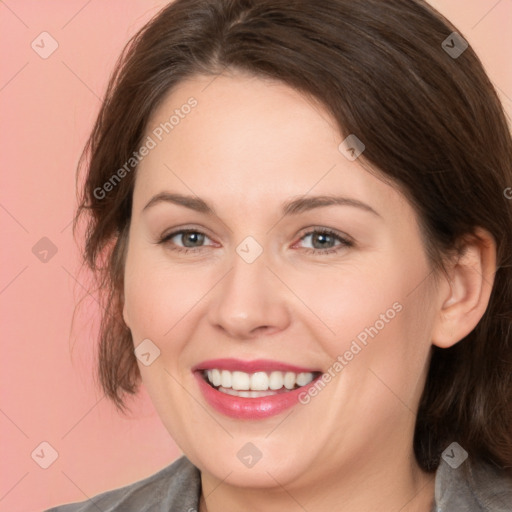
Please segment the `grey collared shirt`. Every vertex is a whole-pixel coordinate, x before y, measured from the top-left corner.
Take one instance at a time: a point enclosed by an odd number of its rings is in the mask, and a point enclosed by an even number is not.
[[[45,512],[198,512],[201,489],[200,471],[183,455],[175,462],[149,477],[129,485],[100,494],[86,501],[54,507]],[[435,476],[435,502],[431,512],[512,512],[512,479],[490,465],[480,463],[474,466],[453,468],[442,460]]]

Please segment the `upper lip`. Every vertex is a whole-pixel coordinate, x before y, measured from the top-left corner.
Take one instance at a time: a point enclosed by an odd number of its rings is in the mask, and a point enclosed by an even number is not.
[[[248,373],[253,373],[259,371],[287,371],[297,373],[304,373],[309,372],[314,373],[321,370],[302,367],[274,360],[262,359],[255,359],[250,361],[231,358],[223,358],[221,359],[214,359],[203,361],[192,368],[192,371],[198,371],[211,369],[215,369],[233,371],[240,371]]]

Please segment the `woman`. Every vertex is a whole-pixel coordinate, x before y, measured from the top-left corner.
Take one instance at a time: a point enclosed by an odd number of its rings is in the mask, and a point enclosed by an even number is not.
[[[78,504],[56,507],[52,511],[219,510],[396,511],[512,511],[512,265],[511,138],[499,100],[474,52],[451,24],[422,0],[297,0],[175,0],[134,37],[117,66],[84,155],[90,156],[76,225],[86,218],[85,262],[96,272],[106,308],[100,332],[99,379],[106,393],[122,411],[126,394],[134,394],[141,377],[163,422],[185,456],[153,476]]]

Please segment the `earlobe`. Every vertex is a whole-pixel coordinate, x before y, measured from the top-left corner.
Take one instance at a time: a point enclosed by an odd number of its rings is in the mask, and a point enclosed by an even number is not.
[[[441,348],[451,347],[468,335],[476,326],[486,311],[492,290],[496,268],[496,244],[491,234],[479,227],[475,232],[476,236],[466,241],[462,253],[449,269],[449,277],[439,289],[439,306],[432,333],[432,343]]]

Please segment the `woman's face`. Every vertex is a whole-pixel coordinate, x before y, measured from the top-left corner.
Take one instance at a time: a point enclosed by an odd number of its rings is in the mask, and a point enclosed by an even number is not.
[[[147,148],[137,171],[125,272],[125,320],[132,333],[142,379],[165,426],[183,451],[202,471],[235,485],[291,488],[350,469],[371,472],[396,460],[411,464],[415,415],[428,368],[434,312],[438,305],[414,210],[398,191],[365,170],[355,153],[339,145],[344,140],[328,113],[285,85],[239,74],[195,78],[182,83],[162,103],[151,118],[144,139]],[[216,388],[206,383],[207,368]],[[346,198],[337,202],[317,197]]]

